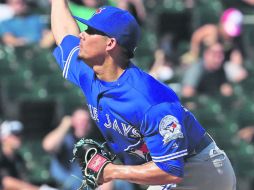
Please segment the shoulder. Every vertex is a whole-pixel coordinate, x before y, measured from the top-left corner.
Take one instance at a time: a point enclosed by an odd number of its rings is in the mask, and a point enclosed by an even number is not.
[[[72,42],[73,43],[77,44],[78,46],[78,44],[80,41],[80,40],[77,36],[71,35],[66,35],[63,39],[61,43],[61,45],[66,44],[68,44]]]
[[[135,66],[133,66],[131,76],[128,81],[133,90],[134,90],[140,95],[136,97],[139,97],[143,99],[143,101],[146,101],[152,105],[166,101],[173,101],[178,100],[178,98],[174,91],[168,86],[160,82],[147,73]]]
[[[63,54],[68,54],[75,50],[76,52],[79,48],[79,43],[80,41],[78,37],[72,35],[68,35],[66,36],[65,36],[59,45],[55,48],[54,52],[55,54],[55,51],[59,51]]]

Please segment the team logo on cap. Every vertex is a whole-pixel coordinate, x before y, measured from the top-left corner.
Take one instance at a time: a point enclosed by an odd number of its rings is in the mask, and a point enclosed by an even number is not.
[[[99,14],[105,9],[107,8],[98,8],[95,12],[95,14]]]
[[[181,130],[181,126],[177,118],[171,115],[166,115],[160,122],[159,127],[159,131],[162,136],[163,136],[163,140],[164,144],[168,144],[167,143],[178,138],[183,138],[183,134]]]

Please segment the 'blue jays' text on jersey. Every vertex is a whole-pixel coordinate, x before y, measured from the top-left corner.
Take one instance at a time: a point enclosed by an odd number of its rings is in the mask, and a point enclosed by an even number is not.
[[[182,107],[175,93],[169,88],[156,80],[129,62],[129,66],[117,81],[111,82],[102,81],[98,79],[91,68],[78,58],[79,46],[79,38],[72,36],[66,36],[60,45],[55,49],[54,54],[58,63],[63,71],[63,77],[80,87],[85,95],[92,118],[96,123],[111,149],[119,158],[124,164],[135,165],[144,163],[152,160],[163,170],[175,176],[183,176],[184,157],[193,150],[195,146],[199,143],[205,132],[204,130],[189,111]]]

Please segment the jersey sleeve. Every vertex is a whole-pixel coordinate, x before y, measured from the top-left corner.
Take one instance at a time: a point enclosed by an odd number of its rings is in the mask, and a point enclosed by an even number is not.
[[[62,73],[63,77],[70,81],[78,86],[80,86],[80,79],[85,77],[87,81],[88,80],[91,80],[94,74],[93,70],[84,62],[80,59],[78,58],[79,50],[79,41],[80,41],[78,37],[70,35],[67,35],[63,40],[59,46],[55,48],[53,54],[58,64],[62,70],[63,71]]]
[[[151,107],[147,112],[142,122],[141,128],[141,132],[144,137],[145,142],[150,153],[152,159],[155,164],[164,171],[172,175],[182,177],[183,173],[184,162],[183,157],[188,154],[187,147],[187,141],[185,129],[183,125],[183,117],[182,112],[180,107],[180,103],[162,103]]]

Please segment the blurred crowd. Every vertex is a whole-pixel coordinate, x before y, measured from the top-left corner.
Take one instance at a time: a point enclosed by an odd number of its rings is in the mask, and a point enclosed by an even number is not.
[[[206,108],[214,100],[219,106],[212,105],[212,109],[224,110],[224,114],[234,112],[231,116],[232,121],[237,118],[234,110],[240,107],[243,112],[249,107],[251,111],[247,121],[238,123],[233,132],[233,137],[239,141],[245,142],[247,147],[253,146],[254,138],[254,122],[252,118],[254,113],[253,92],[252,88],[254,69],[254,58],[253,54],[254,42],[254,0],[218,0],[214,1],[204,0],[69,0],[69,6],[73,15],[89,19],[94,13],[98,7],[105,5],[113,5],[130,11],[138,21],[142,30],[142,36],[133,62],[157,79],[174,89],[189,110],[201,109],[198,102],[205,100]],[[49,15],[50,11],[50,0],[0,0],[0,118],[1,122],[0,131],[0,189],[7,190],[76,190],[81,184],[82,176],[79,167],[76,163],[71,163],[73,144],[82,137],[92,137],[103,143],[103,139],[91,121],[88,109],[82,108],[63,106],[81,97],[69,96],[72,92],[68,85],[64,84],[64,91],[69,90],[68,94],[62,95],[67,98],[61,102],[55,117],[50,126],[43,126],[46,130],[37,138],[38,147],[43,155],[37,155],[37,158],[46,154],[49,162],[45,165],[48,176],[38,181],[29,179],[29,165],[22,156],[22,142],[33,143],[28,134],[24,133],[26,127],[17,111],[21,102],[30,98],[14,91],[7,93],[5,86],[14,78],[17,86],[19,78],[16,77],[17,73],[25,73],[26,84],[23,88],[33,88],[40,95],[32,101],[39,101],[43,98],[57,101],[62,98],[60,93],[53,96],[53,91],[47,91],[39,89],[40,85],[53,85],[54,81],[50,77],[55,73],[47,73],[50,68],[41,75],[30,69],[29,61],[39,68],[45,69],[44,65],[51,65],[50,57],[52,50],[55,46],[54,39],[50,29]],[[142,189],[143,187],[120,181],[116,181],[112,183],[103,185],[100,189],[111,190],[124,189],[129,190]],[[241,187],[241,190],[250,190],[254,188],[252,181],[253,176],[248,176],[247,186]],[[58,91],[63,90],[58,86],[65,81],[60,80],[52,89]],[[37,61],[40,52],[47,52],[41,61]],[[11,77],[5,69],[9,67],[13,72]],[[85,25],[78,23],[81,31],[86,29]],[[210,114],[204,117],[215,117]],[[254,156],[254,148],[250,151]],[[12,90],[16,86],[9,86]],[[32,133],[39,133],[35,129]],[[32,80],[36,85],[30,84]],[[205,128],[207,123],[202,123]],[[26,112],[21,115],[32,113]],[[225,116],[219,115],[220,119]],[[85,106],[85,99],[82,106]],[[11,95],[15,99],[10,99]]]

